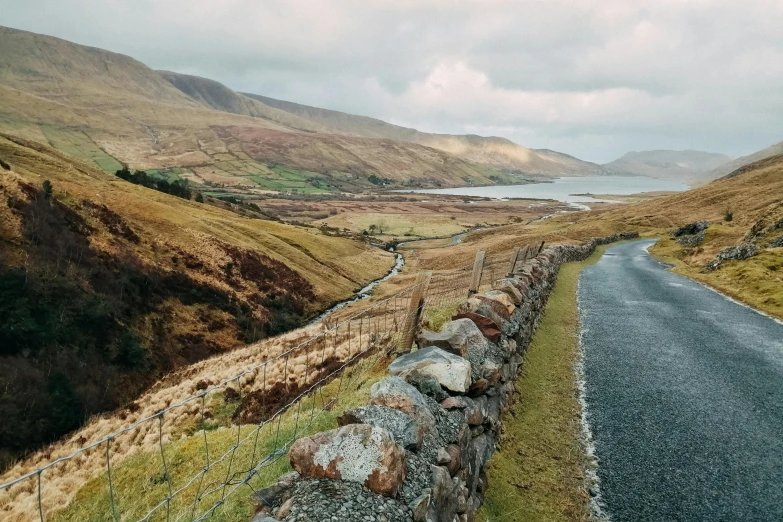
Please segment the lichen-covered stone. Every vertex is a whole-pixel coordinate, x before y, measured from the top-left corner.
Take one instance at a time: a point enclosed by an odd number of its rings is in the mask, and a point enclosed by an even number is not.
[[[447,398],[449,395],[436,380],[423,374],[420,372],[414,370],[405,376],[405,381],[412,385],[426,397],[431,397],[437,401],[441,401]]]
[[[472,313],[491,319],[497,326],[502,326],[503,322],[508,320],[506,317],[507,314],[501,314],[495,307],[493,302],[488,302],[489,300],[481,300],[478,296],[474,296],[459,304],[457,308],[457,314],[463,314]]]
[[[421,448],[426,429],[417,422],[414,418],[399,410],[380,405],[369,405],[371,406],[353,408],[345,411],[337,420],[339,426],[344,426],[352,424],[367,424],[384,429],[391,433],[395,441],[406,449],[417,450]]]
[[[424,331],[419,335],[419,343],[420,347],[435,346],[459,356],[470,360],[472,356],[482,358],[487,349],[487,341],[481,333],[477,326],[470,319],[459,319],[448,322],[444,325],[439,333]]]
[[[370,392],[370,405],[380,405],[399,410],[413,417],[416,422],[424,429],[425,433],[431,433],[435,431],[435,419],[424,396],[413,386],[398,376],[392,376],[372,385]]]
[[[297,440],[292,446],[289,452],[289,457],[292,467],[304,477],[340,479],[360,483],[377,493],[388,496],[395,496],[405,477],[405,451],[394,440],[391,433],[381,428],[365,424],[353,424]]]
[[[513,301],[511,297],[506,293],[502,291],[493,289],[484,293],[484,297],[497,301],[502,304],[505,308],[509,315],[513,313],[517,306]]]

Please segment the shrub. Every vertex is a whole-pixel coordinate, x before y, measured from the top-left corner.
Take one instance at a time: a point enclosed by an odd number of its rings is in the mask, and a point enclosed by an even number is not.
[[[724,211],[723,215],[724,221],[729,222],[733,221],[733,212],[730,208],[726,208]]]
[[[42,185],[44,197],[46,199],[52,198],[51,197],[53,193],[53,188],[52,183],[48,180],[44,180]]]

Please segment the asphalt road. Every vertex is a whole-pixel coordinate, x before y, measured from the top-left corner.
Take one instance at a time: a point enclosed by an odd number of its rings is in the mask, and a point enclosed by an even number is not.
[[[582,272],[579,292],[582,326],[588,420],[594,439],[602,499],[611,521],[783,521],[783,325],[668,270],[644,251],[653,241],[645,240],[611,246],[599,261]]]

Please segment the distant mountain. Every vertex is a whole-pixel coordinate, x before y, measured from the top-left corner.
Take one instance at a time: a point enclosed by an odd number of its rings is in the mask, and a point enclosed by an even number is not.
[[[476,135],[453,135],[421,132],[415,129],[391,124],[378,119],[309,106],[250,93],[242,93],[250,98],[308,120],[325,128],[332,132],[350,135],[410,142],[445,151],[468,161],[507,171],[538,176],[552,177],[574,175],[602,175],[608,173],[599,165],[584,161],[568,155],[544,149],[536,150],[527,148],[501,137],[484,137]]]
[[[778,155],[783,154],[783,141],[754,153],[733,160],[722,165],[707,173],[707,178],[714,179],[719,178],[727,175],[738,169],[764,159]]]
[[[630,152],[610,163],[602,166],[615,174],[640,175],[656,178],[664,178],[679,179],[685,181],[692,181],[731,161],[731,157],[721,154],[690,150],[679,151],[667,150],[655,150],[651,151]]]
[[[293,129],[311,132],[320,132],[328,130],[304,118],[300,118],[236,92],[216,81],[196,76],[183,74],[167,71],[155,71],[162,77],[187,96],[209,108],[234,114],[265,119],[276,123],[285,125]]]

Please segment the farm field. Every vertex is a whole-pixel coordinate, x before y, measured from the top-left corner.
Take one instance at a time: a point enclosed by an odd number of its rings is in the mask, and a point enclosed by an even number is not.
[[[81,131],[73,129],[62,128],[48,125],[41,125],[40,129],[52,147],[68,155],[87,162],[107,172],[114,172],[122,168],[122,164],[102,149],[87,135]]]

